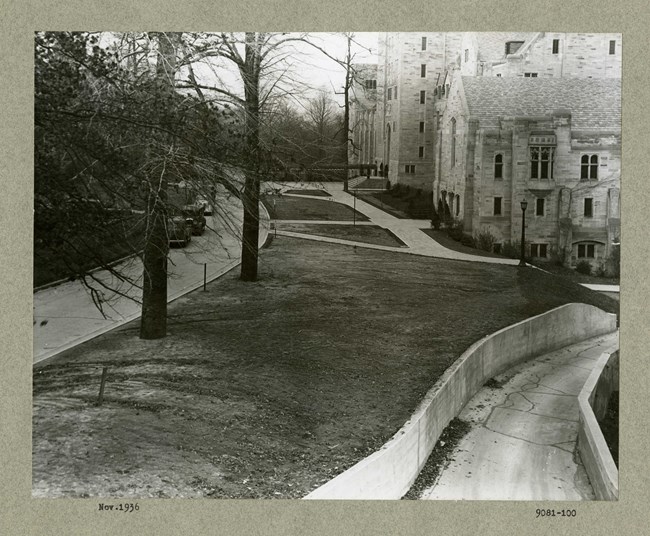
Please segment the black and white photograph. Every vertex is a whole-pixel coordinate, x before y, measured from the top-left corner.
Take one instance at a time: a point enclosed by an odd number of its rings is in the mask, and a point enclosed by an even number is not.
[[[261,499],[467,501],[541,501],[537,516],[573,516],[584,501],[619,501],[619,391],[619,351],[621,250],[622,84],[624,41],[622,33],[538,31],[284,32],[44,31],[34,32],[33,339],[31,490],[32,499],[89,499],[136,506],[146,499]]]

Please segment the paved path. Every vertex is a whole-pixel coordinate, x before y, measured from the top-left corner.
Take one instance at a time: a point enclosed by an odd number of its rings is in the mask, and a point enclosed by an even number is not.
[[[94,304],[87,288],[79,281],[63,283],[34,293],[33,362],[37,363],[140,317],[140,305],[133,300],[119,296],[117,292],[105,289],[107,319],[103,317]],[[240,237],[243,212],[241,202],[233,196],[223,202],[219,213],[207,218],[208,226],[203,236],[193,237],[191,243],[184,248],[170,249],[169,266],[168,296],[171,301],[203,285],[205,264],[207,282],[211,281],[239,264],[241,255]],[[139,300],[142,290],[136,286],[119,282],[109,272],[99,271],[94,275],[109,288]],[[142,265],[139,259],[133,258],[122,263],[118,268],[141,283]],[[269,227],[268,214],[261,208],[260,245],[264,244]]]
[[[359,242],[353,244],[362,247],[407,253],[440,258],[511,265],[517,265],[519,261],[511,259],[487,257],[476,255],[470,255],[451,250],[441,245],[424,233],[421,229],[430,227],[430,220],[399,219],[357,198],[353,194],[344,192],[342,183],[325,183],[324,187],[332,196],[328,198],[318,197],[318,199],[327,199],[353,207],[370,219],[369,223],[389,229],[406,244],[409,248],[375,246]],[[354,242],[333,239],[298,233],[291,233],[278,230],[277,234],[281,235],[292,236],[327,242],[352,244]],[[273,185],[284,190],[310,187],[302,182],[289,185]],[[300,196],[299,194],[284,194],[294,196]],[[343,222],[330,222],[324,222],[334,224]],[[301,196],[313,198],[315,196]]]
[[[423,493],[422,499],[459,500],[594,500],[594,495],[583,466],[575,453],[578,421],[578,406],[577,397],[597,360],[603,353],[618,348],[618,332],[608,335],[594,338],[544,355],[513,368],[495,379],[504,382],[502,388],[484,388],[472,398],[461,412],[459,418],[472,423],[472,429],[459,443],[448,466],[444,469],[435,485]]]

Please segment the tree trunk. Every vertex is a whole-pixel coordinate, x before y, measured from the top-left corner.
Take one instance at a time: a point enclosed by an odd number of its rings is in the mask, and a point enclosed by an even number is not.
[[[244,216],[243,221],[242,244],[241,281],[256,281],[258,270],[260,176],[260,162],[261,164],[259,123],[260,117],[259,90],[260,68],[261,64],[260,51],[261,36],[256,33],[246,33],[245,58],[245,64],[241,70],[245,91],[246,133],[247,162],[243,201]]]
[[[144,271],[142,312],[140,330],[140,339],[158,339],[166,336],[167,320],[167,260],[169,245],[166,225],[167,179],[166,172],[160,174],[151,174],[149,178],[150,185],[147,212],[149,234],[146,238],[144,250],[143,267]],[[159,83],[155,97],[163,105],[172,102],[164,97],[174,91],[173,84],[176,66],[174,43],[178,42],[181,34],[161,33],[158,37],[158,58],[156,75]],[[160,120],[165,111],[158,106]]]
[[[344,155],[343,155],[346,166],[344,178],[344,191],[348,193],[349,159],[349,148],[350,126],[350,115],[349,94],[352,82],[352,71],[351,40],[351,36],[347,34],[346,75],[344,89]]]

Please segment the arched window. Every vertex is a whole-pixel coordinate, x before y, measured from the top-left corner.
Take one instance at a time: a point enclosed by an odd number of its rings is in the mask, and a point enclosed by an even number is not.
[[[588,179],[596,180],[598,177],[598,155],[582,155],[581,160],[581,180],[590,180]]]
[[[494,158],[494,179],[503,179],[503,155],[499,153],[497,153]]]
[[[451,167],[454,168],[456,161],[455,155],[456,143],[456,122],[455,118],[451,118],[451,157],[450,155],[451,162]]]

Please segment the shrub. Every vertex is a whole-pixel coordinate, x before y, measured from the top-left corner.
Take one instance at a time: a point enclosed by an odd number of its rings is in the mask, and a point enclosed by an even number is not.
[[[607,272],[605,262],[601,262],[596,269],[595,275],[602,278],[607,277]]]
[[[457,241],[461,241],[463,234],[463,224],[462,220],[457,220],[449,219],[447,222],[447,233],[449,237]]]
[[[432,205],[432,210],[431,225],[435,230],[439,230],[440,229],[441,221],[440,217],[438,213]]]
[[[385,186],[385,190],[389,190],[391,189],[391,185],[390,180],[386,180]]]
[[[491,233],[489,229],[485,229],[479,232],[475,238],[476,247],[481,250],[485,251],[492,252],[496,241],[496,237]]]
[[[620,278],[620,245],[613,245],[608,261],[608,274],[612,277]]]
[[[591,273],[591,265],[588,261],[584,260],[582,260],[577,263],[575,270],[579,273],[586,275],[590,275]]]
[[[472,235],[466,233],[462,233],[460,241],[462,245],[473,248],[477,247],[476,246],[476,241]]]
[[[399,196],[402,188],[402,185],[398,183],[394,185],[390,191],[390,194],[393,196]]]
[[[508,241],[503,244],[501,254],[505,256],[510,258],[515,259],[519,258],[521,253],[520,250],[521,245],[520,241]]]

